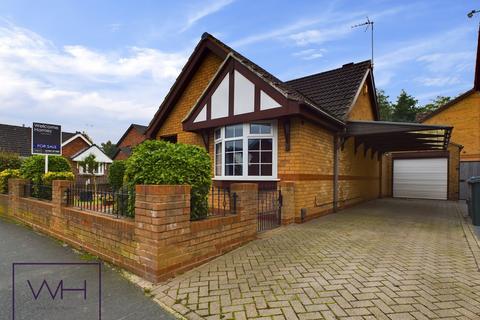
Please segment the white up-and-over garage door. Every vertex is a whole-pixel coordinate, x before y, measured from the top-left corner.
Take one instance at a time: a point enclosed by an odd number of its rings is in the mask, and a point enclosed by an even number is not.
[[[448,189],[448,162],[447,158],[427,158],[423,159],[393,159],[393,196],[397,198],[411,198],[434,199],[439,199],[446,200]]]

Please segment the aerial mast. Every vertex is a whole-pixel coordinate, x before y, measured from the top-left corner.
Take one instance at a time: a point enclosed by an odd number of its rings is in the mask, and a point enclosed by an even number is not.
[[[367,19],[366,22],[359,24],[354,25],[350,28],[355,28],[365,26],[365,33],[370,27],[371,33],[371,59],[372,67],[373,69],[374,55],[374,21],[370,20],[368,16],[365,18]]]

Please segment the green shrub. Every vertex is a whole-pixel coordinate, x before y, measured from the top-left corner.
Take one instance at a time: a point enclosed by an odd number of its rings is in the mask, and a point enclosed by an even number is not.
[[[205,217],[208,211],[208,205],[207,198],[211,182],[211,176],[210,159],[206,150],[200,147],[186,144],[174,144],[164,141],[152,140],[148,140],[137,146],[129,158],[126,162],[125,180],[131,188],[137,184],[158,184],[171,185],[186,184],[191,185],[191,215],[192,219],[197,219]]]
[[[109,185],[114,189],[112,190],[119,190],[123,185],[124,176],[125,172],[125,165],[126,167],[125,161],[121,160],[115,160],[110,166],[108,170],[108,181]]]
[[[22,162],[18,154],[14,153],[6,152],[1,152],[0,150],[0,172],[1,172],[7,169],[19,169],[21,165]]]
[[[75,177],[73,173],[68,171],[64,172],[48,172],[42,176],[42,180],[45,185],[51,185],[54,179],[55,180],[69,180],[73,181]]]
[[[6,169],[0,172],[0,193],[4,193],[4,194],[8,193],[8,180],[11,178],[16,178],[20,177],[20,173],[18,169]]]
[[[22,164],[20,168],[20,173],[23,178],[28,179],[34,183],[34,184],[38,184],[42,182],[42,178],[45,172],[45,157],[40,155],[35,155],[25,159]],[[49,172],[71,172],[71,168],[68,160],[63,157],[59,156],[49,156],[48,160]]]

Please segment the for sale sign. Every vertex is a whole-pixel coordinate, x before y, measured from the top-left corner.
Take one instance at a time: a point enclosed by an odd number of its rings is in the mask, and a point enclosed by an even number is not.
[[[33,123],[32,132],[32,154],[51,155],[61,155],[61,127],[60,125],[40,123]]]

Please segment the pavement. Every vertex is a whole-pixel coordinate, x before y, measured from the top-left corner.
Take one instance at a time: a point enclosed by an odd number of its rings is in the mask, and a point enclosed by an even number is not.
[[[260,238],[240,248],[153,288],[154,299],[178,312],[189,319],[351,319],[480,319],[480,243],[474,234],[473,228],[464,217],[462,206],[455,202],[420,200],[379,199],[302,224],[284,227],[262,234]]]
[[[72,249],[46,236],[37,233],[25,227],[0,219],[0,320],[12,320],[13,307],[12,302],[12,283],[15,284],[15,320],[24,319],[47,320],[99,320],[99,296],[101,296],[101,320],[176,319],[166,312],[141,289],[126,279],[117,271],[106,265],[101,265],[101,295],[99,291],[99,270],[97,262],[94,258],[88,255],[75,253]],[[81,263],[77,265],[28,265],[24,264],[15,266],[15,279],[12,279],[12,264],[17,262],[30,263]],[[41,284],[44,279],[50,285],[54,294],[59,287],[59,280],[65,281],[53,300],[51,292],[48,296],[47,286],[40,292]],[[68,289],[77,289],[77,291],[68,291]],[[37,300],[32,294],[37,294]],[[65,294],[61,300],[60,294]],[[29,280],[32,290],[28,286]]]

